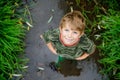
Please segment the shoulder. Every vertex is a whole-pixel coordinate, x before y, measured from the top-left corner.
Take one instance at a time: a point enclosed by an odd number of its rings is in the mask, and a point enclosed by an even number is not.
[[[52,29],[53,32],[57,34],[59,34],[60,33],[59,28],[55,28],[57,29]]]
[[[92,41],[87,37],[87,36],[85,33],[82,37],[81,35],[80,42],[81,43],[87,43]]]
[[[88,38],[86,34],[85,34],[80,38],[79,45],[81,47],[87,47],[95,44],[94,43],[94,42]]]
[[[79,47],[84,51],[88,53],[92,53],[94,51],[95,47],[95,45],[93,41],[89,39],[86,35],[83,35],[80,40],[80,44]]]
[[[56,29],[52,29],[48,30],[47,31],[43,33],[43,38],[46,43],[53,41],[54,41],[58,40],[59,36],[59,29],[57,27]]]
[[[57,28],[55,29],[50,29],[44,32],[44,34],[51,35],[49,36],[54,36],[59,34],[59,29]]]
[[[59,30],[57,27],[56,29],[52,29],[50,30],[53,37],[59,36],[60,31]]]
[[[58,33],[59,31],[59,29],[57,28],[53,29],[50,29],[45,32],[53,32]]]

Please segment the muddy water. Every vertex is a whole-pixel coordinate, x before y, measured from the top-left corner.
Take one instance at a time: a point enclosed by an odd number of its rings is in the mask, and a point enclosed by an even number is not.
[[[63,15],[64,15],[64,11],[61,9],[59,8],[65,8],[65,6],[61,6],[60,4],[64,4],[64,0],[37,0],[35,4],[34,2],[34,6],[30,7],[30,11],[33,19],[33,25],[34,27],[30,29],[26,36],[26,43],[25,56],[31,60],[27,64],[29,67],[24,76],[22,80],[106,80],[98,71],[98,66],[96,63],[96,61],[95,56],[92,56],[84,60],[75,62],[77,61],[66,60],[65,62],[61,63],[62,67],[61,68],[61,72],[56,72],[50,69],[52,68],[49,67],[49,63],[55,61],[56,61],[58,56],[51,53],[43,41],[43,40],[40,39],[39,36],[41,34],[45,31],[51,28],[57,28],[60,20]],[[38,70],[38,68],[43,68],[40,70]],[[52,19],[49,21],[49,19],[51,18],[52,15]],[[97,53],[94,54],[97,55]],[[49,22],[48,24],[48,20]]]

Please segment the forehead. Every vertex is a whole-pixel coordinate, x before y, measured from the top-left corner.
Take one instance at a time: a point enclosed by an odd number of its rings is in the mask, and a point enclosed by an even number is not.
[[[62,28],[66,29],[66,28],[71,30],[78,31],[80,32],[77,26],[76,28],[73,24],[69,23],[64,24],[64,27]]]

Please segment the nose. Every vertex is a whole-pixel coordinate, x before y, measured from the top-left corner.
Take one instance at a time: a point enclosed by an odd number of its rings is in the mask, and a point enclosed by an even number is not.
[[[72,33],[71,32],[68,34],[68,38],[71,38],[72,37]]]

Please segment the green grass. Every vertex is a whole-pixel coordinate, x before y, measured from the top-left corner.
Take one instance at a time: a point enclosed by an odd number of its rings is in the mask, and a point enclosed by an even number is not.
[[[88,1],[80,0],[76,0],[76,6],[73,7],[77,7],[77,10],[80,10],[85,17],[86,19],[86,31],[85,31],[89,37],[91,37],[95,42],[96,43],[100,45],[97,45],[99,50],[100,50],[101,60],[98,61],[102,64],[103,64],[102,70],[100,72],[108,75],[110,80],[120,80],[120,48],[119,50],[120,43],[120,10],[119,12],[120,8],[119,5],[120,5],[118,0],[108,0],[110,1],[104,0],[106,1],[100,0],[86,0]],[[94,38],[95,35],[98,35],[99,37],[95,39]],[[85,5],[86,4],[88,5]]]
[[[108,16],[102,16],[102,20],[100,22],[101,27],[104,29],[104,32],[100,33],[102,42],[100,46],[99,44],[100,52],[101,52],[101,56],[103,56],[103,57],[99,62],[103,64],[104,68],[101,72],[104,73],[109,74],[110,78],[113,78],[113,76],[115,80],[119,80],[120,78],[120,63],[117,61],[120,61],[120,48],[119,50],[120,42],[120,12],[117,12],[113,10],[111,10],[110,9],[109,14]]]
[[[16,9],[17,8],[19,7],[15,5],[19,0],[14,1],[12,0],[7,1],[1,0],[0,5],[0,17],[1,15],[0,20],[0,79],[4,80],[8,80],[12,78],[11,74],[15,74],[17,70],[21,69],[22,64],[20,64],[21,60],[18,56],[22,53],[24,53],[24,43],[23,41],[25,33],[25,29],[24,28],[22,23],[21,25],[21,19],[15,16],[14,16]],[[5,4],[7,5],[4,5]]]

